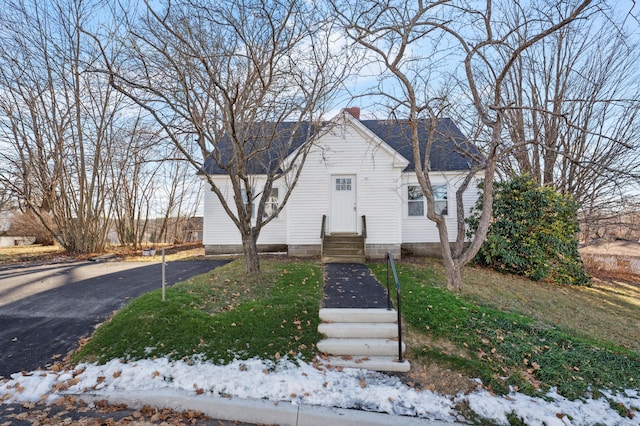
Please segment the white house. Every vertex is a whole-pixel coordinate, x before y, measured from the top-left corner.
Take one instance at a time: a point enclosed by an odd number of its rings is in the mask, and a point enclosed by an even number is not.
[[[286,250],[291,256],[316,256],[321,254],[324,235],[349,234],[363,236],[366,257],[381,258],[390,250],[398,258],[403,251],[419,254],[440,255],[439,240],[435,224],[426,218],[426,205],[415,174],[409,128],[406,122],[385,120],[359,120],[359,108],[348,108],[332,120],[330,130],[317,138],[307,158],[296,186],[282,212],[262,229],[258,241],[259,250]],[[430,175],[437,200],[436,209],[448,218],[450,239],[456,239],[456,216],[458,207],[455,202],[455,192],[474,163],[473,157],[478,153],[450,119],[439,119],[435,129],[430,129],[426,120],[421,132],[421,143],[426,143],[431,137]],[[207,254],[234,253],[242,252],[240,234],[222,207],[215,193],[207,190],[204,200],[204,228],[203,243]],[[233,206],[233,192],[227,175],[213,171],[211,176]],[[478,197],[477,182],[475,177],[463,196],[465,215],[469,214]],[[283,182],[275,182],[266,211],[281,202],[285,190]],[[260,186],[260,176],[256,176],[256,185]]]

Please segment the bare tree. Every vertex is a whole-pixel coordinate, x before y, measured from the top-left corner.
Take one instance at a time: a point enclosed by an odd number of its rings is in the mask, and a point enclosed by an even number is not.
[[[15,210],[16,206],[15,194],[11,190],[10,186],[3,182],[0,178],[0,214],[8,212]],[[0,172],[0,176],[3,174]]]
[[[200,189],[202,185],[201,181],[193,182],[193,168],[174,147],[172,151],[174,160],[171,164],[167,164],[163,171],[166,176],[164,180],[166,183],[162,189],[162,197],[166,200],[161,211],[160,227],[155,231],[156,237],[156,241],[173,242],[182,242],[183,238],[179,229],[187,220],[195,215],[201,193]]]
[[[507,151],[510,160],[502,163],[508,173],[528,173],[541,185],[552,185],[563,193],[572,195],[582,207],[581,218],[584,224],[600,219],[605,211],[620,210],[627,204],[626,196],[638,182],[640,163],[640,86],[637,76],[640,69],[636,58],[639,52],[637,42],[623,32],[623,24],[616,25],[611,17],[607,20],[577,20],[548,37],[521,55],[510,70],[505,88],[510,97],[529,107],[506,110],[504,118],[510,136],[504,142],[512,148]],[[526,37],[527,26],[517,28],[520,37]]]
[[[184,214],[193,216],[200,203],[199,197],[200,181],[195,178],[192,168],[179,151],[145,115],[142,109],[130,107],[126,108],[132,119],[124,123],[118,130],[118,135],[106,149],[109,160],[107,172],[114,193],[111,198],[112,210],[112,220],[119,242],[134,249],[139,248],[143,242],[161,242],[174,241],[175,231],[168,237],[167,232],[170,225],[176,227],[178,222],[187,220]],[[161,224],[159,231],[155,226],[159,219]]]
[[[9,168],[3,175],[3,179],[19,197],[22,209],[35,215],[64,248],[77,252],[94,252],[103,250],[108,227],[110,186],[104,172],[109,160],[105,148],[115,136],[113,129],[117,127],[118,95],[104,76],[89,71],[90,65],[97,57],[91,46],[92,40],[81,32],[80,28],[88,26],[100,5],[96,2],[79,0],[42,2],[25,0],[4,0],[1,5],[3,12],[0,22],[0,113],[0,133],[9,147],[1,153]]]
[[[265,205],[276,179],[286,180],[286,190],[277,212],[283,208],[294,186],[309,148],[308,144],[297,150],[292,149],[300,139],[309,141],[320,126],[321,116],[342,80],[347,62],[338,60],[339,50],[332,48],[332,22],[316,3],[303,1],[234,0],[210,2],[178,0],[156,7],[145,0],[146,9],[140,18],[130,20],[128,36],[123,41],[126,54],[106,64],[113,87],[125,94],[152,115],[168,137],[197,171],[203,171],[203,158],[209,158],[211,166],[226,174],[234,195],[234,202],[229,204],[215,179],[205,173],[208,184],[239,231],[245,255],[245,270],[249,273],[258,272],[259,264],[256,242],[261,230],[274,216],[265,215]],[[255,187],[257,174],[262,175],[261,188]],[[199,148],[196,156],[190,147],[195,144]],[[108,60],[108,45],[102,47]]]
[[[475,256],[485,239],[491,216],[493,182],[499,160],[504,153],[505,130],[505,113],[515,108],[527,108],[522,99],[511,98],[507,90],[508,76],[520,57],[529,49],[578,18],[587,16],[595,7],[590,0],[551,2],[490,1],[471,3],[451,0],[408,2],[393,0],[334,3],[334,10],[344,24],[351,39],[370,53],[374,61],[381,63],[384,70],[383,82],[391,80],[391,84],[381,84],[374,94],[382,96],[395,116],[406,117],[412,129],[413,151],[417,177],[427,202],[427,218],[437,224],[449,289],[460,291],[462,287],[461,268]],[[483,201],[478,228],[470,243],[465,245],[463,214],[458,215],[458,232],[456,244],[451,245],[445,217],[437,212],[429,170],[431,145],[421,152],[418,136],[420,123],[433,121],[443,113],[454,114],[453,110],[470,98],[472,108],[464,110],[485,130],[471,133],[486,136],[486,140],[475,140],[476,144],[484,146],[483,173]],[[456,195],[459,204],[462,200],[462,194],[473,176],[469,175],[462,183]],[[518,29],[525,26],[529,29],[523,37]],[[458,87],[451,86],[451,81],[457,81]],[[458,205],[459,213],[463,212],[464,206]]]
[[[116,55],[110,39],[115,32],[108,27],[118,28],[118,9],[109,9],[102,0],[57,0],[43,3],[33,0],[1,0],[0,4],[5,12],[0,17],[0,186],[16,200],[16,206],[28,219],[36,218],[43,229],[66,249],[77,252],[98,252],[104,249],[109,231],[114,224],[121,242],[137,246],[143,238],[149,215],[159,207],[163,198],[158,196],[166,184],[185,176],[166,176],[158,173],[175,160],[175,147],[167,143],[161,129],[134,103],[112,87],[107,74],[95,72],[96,62],[107,52]],[[106,32],[100,43],[109,49],[96,50],[96,39],[90,35],[98,24],[94,16],[100,16],[100,28]],[[185,210],[194,209],[185,198],[179,201]]]
[[[132,128],[121,128],[118,136],[110,148],[108,171],[114,191],[112,199],[113,209],[113,223],[120,243],[135,249],[139,247],[145,235],[152,212],[158,189],[162,185],[158,177],[165,155],[161,137],[155,129],[149,127],[145,124],[142,116],[138,112],[131,124]]]

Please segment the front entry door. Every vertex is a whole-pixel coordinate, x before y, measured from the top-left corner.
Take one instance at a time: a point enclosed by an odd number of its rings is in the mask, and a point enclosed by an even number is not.
[[[331,212],[330,221],[332,233],[353,233],[357,232],[357,214],[356,191],[356,175],[332,175],[331,205]]]

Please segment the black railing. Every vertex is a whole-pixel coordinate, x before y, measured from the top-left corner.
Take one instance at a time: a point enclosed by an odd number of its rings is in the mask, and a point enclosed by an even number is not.
[[[320,238],[322,238],[322,240],[325,236],[326,218],[326,215],[324,215],[322,216],[321,231]]]
[[[324,256],[324,240],[326,232],[325,230],[326,226],[326,215],[322,215],[321,231],[320,236],[321,240],[320,245],[320,257]]]
[[[403,362],[402,347],[402,333],[401,310],[401,297],[400,299],[401,289],[392,253],[389,251],[387,255],[387,288],[388,310],[392,310],[392,305],[390,289],[391,272],[393,274],[393,278],[395,282],[396,292],[397,323],[398,325],[398,359],[401,364]]]
[[[366,216],[364,215],[361,216],[362,224],[362,236],[365,240],[367,237],[367,231],[366,220]]]

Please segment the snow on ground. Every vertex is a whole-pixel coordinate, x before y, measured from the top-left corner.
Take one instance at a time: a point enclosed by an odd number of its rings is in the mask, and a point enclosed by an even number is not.
[[[500,424],[509,424],[507,416],[512,413],[529,425],[640,425],[640,390],[628,390],[622,394],[606,393],[610,400],[623,404],[631,412],[631,417],[621,417],[605,398],[570,401],[551,391],[541,399],[514,392],[506,396],[495,396],[482,389],[467,395],[445,396],[426,390],[419,391],[404,384],[397,377],[358,369],[330,370],[315,367],[301,361],[297,364],[284,358],[276,363],[255,359],[222,366],[200,361],[172,361],[166,358],[159,359],[124,362],[114,360],[104,365],[82,364],[72,371],[35,371],[27,375],[17,373],[0,384],[0,400],[6,402],[53,401],[66,394],[80,394],[90,392],[108,398],[109,394],[123,391],[140,393],[169,390],[177,395],[205,398],[226,396],[277,401],[287,401],[294,405],[303,404],[366,410],[455,422],[460,414],[455,411],[456,404],[465,402],[477,415]]]

